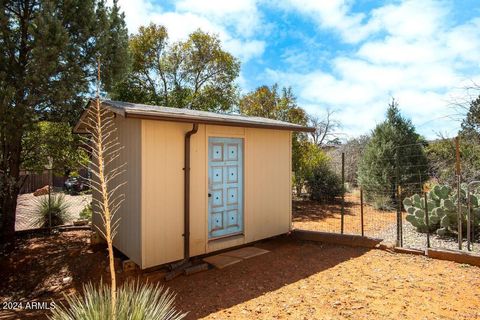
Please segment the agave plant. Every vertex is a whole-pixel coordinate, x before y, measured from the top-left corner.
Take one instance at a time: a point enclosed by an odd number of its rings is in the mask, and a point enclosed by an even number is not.
[[[174,306],[175,294],[168,289],[165,289],[157,284],[141,284],[138,282],[127,282],[117,290],[116,305],[116,319],[121,320],[176,320],[183,319],[187,314],[176,310]],[[84,286],[84,295],[66,296],[67,305],[61,305],[52,310],[52,314],[49,319],[58,320],[78,320],[76,319],[95,320],[112,319],[111,296],[111,289],[106,285],[101,284],[97,289],[90,283]]]
[[[70,216],[68,211],[69,205],[62,193],[57,195],[53,195],[49,198],[48,196],[42,196],[37,199],[33,211],[33,225],[41,228],[45,228],[50,226],[50,218],[51,220],[51,226],[56,226],[65,224],[69,220]]]

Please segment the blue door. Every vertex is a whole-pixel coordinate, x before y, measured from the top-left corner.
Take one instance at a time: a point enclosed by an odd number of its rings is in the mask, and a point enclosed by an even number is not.
[[[238,234],[243,232],[243,139],[233,138],[223,138],[209,137],[208,176],[208,210],[208,225],[209,239]]]

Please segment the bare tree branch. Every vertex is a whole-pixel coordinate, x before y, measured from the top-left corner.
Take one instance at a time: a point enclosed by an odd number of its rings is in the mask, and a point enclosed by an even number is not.
[[[309,125],[315,129],[315,131],[310,133],[314,143],[319,146],[336,141],[338,139],[337,135],[337,130],[341,128],[341,124],[338,120],[334,119],[335,111],[328,109],[326,115],[323,119],[318,116],[313,115],[309,117]]]

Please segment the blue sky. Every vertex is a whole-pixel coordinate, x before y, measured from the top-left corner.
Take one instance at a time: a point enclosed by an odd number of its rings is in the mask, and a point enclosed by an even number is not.
[[[182,39],[197,28],[217,34],[222,41],[224,48],[240,59],[242,66],[238,82],[243,92],[250,91],[261,85],[277,83],[281,86],[291,86],[298,99],[298,103],[310,113],[322,116],[328,110],[334,110],[336,118],[344,125],[339,133],[346,138],[369,132],[383,119],[388,102],[393,96],[399,101],[401,111],[414,122],[419,132],[429,138],[434,138],[438,132],[454,137],[459,127],[458,112],[452,104],[466,97],[464,87],[475,81],[480,84],[480,0],[439,1],[421,0],[390,1],[292,0],[275,1],[263,0],[212,0],[208,1],[192,0],[166,1],[139,0],[135,1],[118,0],[125,14],[130,33],[135,33],[139,26],[152,22],[166,26],[172,41]]]

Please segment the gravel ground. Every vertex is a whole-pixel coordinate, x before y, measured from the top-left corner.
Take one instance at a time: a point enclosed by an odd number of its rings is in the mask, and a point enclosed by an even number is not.
[[[33,222],[35,214],[34,213],[36,207],[41,199],[49,196],[47,195],[35,197],[32,193],[19,195],[16,214],[16,224],[15,229],[18,231],[36,228],[35,223]],[[71,223],[75,220],[79,219],[80,212],[90,203],[92,199],[91,195],[73,195],[64,194],[65,199],[68,204],[68,208],[69,218],[67,223]],[[53,195],[59,194],[61,193],[53,193]]]
[[[411,224],[404,220],[403,225],[403,246],[413,248],[420,249],[424,250],[427,246],[427,236],[425,233],[421,233],[417,232],[415,228]],[[430,233],[430,248],[439,248],[453,250],[459,250],[458,245],[457,239],[453,237],[440,237],[434,233]],[[472,251],[479,253],[480,251],[480,244],[477,240],[473,245]],[[466,238],[462,244],[462,250],[467,252],[467,243]]]
[[[336,233],[340,233],[340,226],[341,216],[340,203],[326,204],[310,201],[298,200],[293,202],[293,226],[298,229],[319,231]],[[371,205],[364,204],[364,232],[365,236],[382,239],[389,244],[395,244],[397,236],[396,217],[396,211],[388,211],[376,210]],[[345,198],[344,233],[361,235],[360,200],[357,194],[348,194]],[[427,247],[427,238],[425,233],[420,233],[406,220],[404,213],[403,228],[403,246],[422,250]],[[431,234],[430,239],[431,247],[454,250],[458,250],[458,246],[456,238],[448,237],[440,237],[435,234]],[[480,243],[477,241],[473,246],[473,252],[480,252]],[[461,248],[466,251],[467,243],[465,239]]]

